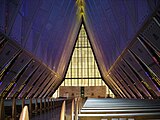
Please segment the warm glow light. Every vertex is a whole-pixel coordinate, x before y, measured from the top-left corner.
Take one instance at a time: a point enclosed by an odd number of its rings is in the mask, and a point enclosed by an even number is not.
[[[68,70],[64,81],[61,85],[62,86],[106,86],[106,96],[110,95],[110,97],[114,97],[113,93],[109,89],[105,84],[102,79],[100,73],[95,59],[94,56],[93,52],[91,48],[91,45],[88,39],[87,34],[83,25],[82,24],[81,29],[75,46],[71,60],[69,64]]]
[[[80,15],[80,17],[84,16],[84,10],[85,6],[84,2],[85,4],[84,0],[77,0],[76,2],[78,7],[77,12],[78,15]]]

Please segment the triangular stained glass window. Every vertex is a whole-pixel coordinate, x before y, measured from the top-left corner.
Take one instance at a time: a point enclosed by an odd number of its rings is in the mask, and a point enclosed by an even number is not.
[[[65,78],[64,82],[60,85],[63,86],[69,87],[74,86],[84,87],[87,86],[101,86],[106,87],[105,91],[107,96],[114,97],[114,95],[110,89],[106,85],[103,81],[100,74],[92,49],[90,42],[88,39],[87,34],[85,30],[84,25],[82,24],[75,47],[74,48],[73,52]]]

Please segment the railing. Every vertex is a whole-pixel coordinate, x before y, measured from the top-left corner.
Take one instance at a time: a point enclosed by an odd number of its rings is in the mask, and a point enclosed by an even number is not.
[[[16,98],[9,99],[11,100],[1,98],[0,101],[0,120],[9,119],[15,120],[19,118],[22,111],[25,105],[29,110],[29,117],[32,117],[32,115],[37,115],[35,114],[40,113],[48,110],[52,108],[53,108],[54,99],[49,98],[47,99],[36,99],[38,98],[31,99],[33,98],[29,99],[14,99]]]
[[[85,100],[81,98],[63,99],[25,99],[16,99],[14,98],[9,100],[0,98],[0,120],[8,119],[17,120],[17,119],[22,120],[30,120],[28,119],[34,117],[37,115],[41,115],[40,113],[46,114],[44,112],[50,112],[56,111],[56,114],[53,116],[57,118],[55,119],[66,120],[78,120],[78,114],[79,114]]]

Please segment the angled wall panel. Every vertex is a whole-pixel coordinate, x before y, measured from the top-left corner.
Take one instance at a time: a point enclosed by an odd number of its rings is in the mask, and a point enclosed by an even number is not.
[[[155,63],[159,66],[160,66],[159,52],[148,42],[145,40],[143,39],[146,39],[142,36],[138,36],[137,38],[146,49],[147,51],[151,56]]]
[[[129,94],[126,88],[125,88],[121,82],[119,77],[113,68],[110,75],[112,77],[119,86],[125,95],[126,98],[131,98],[130,92]]]
[[[112,73],[112,70],[109,75],[110,77],[115,83],[121,91],[120,90],[121,96],[124,96],[121,98],[127,98],[126,91],[125,92],[122,86],[120,82],[119,84],[119,82]]]
[[[138,87],[136,83],[133,79],[133,78],[130,77],[130,74],[127,73],[125,69],[122,65],[123,64],[119,63],[119,67],[121,71],[122,72],[123,72],[126,79],[125,79],[128,84],[133,91],[133,92],[136,96],[137,98],[141,98],[142,100],[143,97],[139,89],[139,85]]]
[[[38,88],[37,88],[33,97],[36,98],[40,97],[39,96],[45,88],[47,85],[47,83],[48,85],[51,79],[52,81],[53,76],[50,72],[46,79],[41,82],[41,84],[39,84]]]
[[[15,86],[17,79],[21,73],[22,71],[29,62],[30,62],[31,58],[27,53],[23,51],[17,58],[14,62],[10,69],[8,69],[7,74],[5,74],[2,80],[2,84],[0,86],[0,92],[2,95],[2,92],[6,92],[10,91],[14,84]],[[5,95],[8,93],[4,93]]]
[[[5,38],[5,34],[4,36],[0,31],[0,50],[2,49],[2,45],[6,40],[7,42],[6,36]]]
[[[158,77],[159,79],[160,77],[160,71],[159,73],[160,69],[160,68],[158,64],[155,63],[157,62],[155,62],[153,57],[151,55],[140,42],[141,41],[136,41],[132,47],[130,48],[143,62],[155,73]]]
[[[52,97],[53,93],[56,91],[57,87],[58,83],[57,85],[58,82],[56,79],[57,82],[53,83],[52,88],[51,86],[49,90],[48,88],[48,90],[43,96],[43,98],[50,97]]]
[[[14,56],[15,55],[19,52],[17,51],[20,51],[20,48],[11,44],[10,42],[7,42],[3,48],[0,52],[0,70],[4,69],[10,61],[10,59],[11,61]]]
[[[55,94],[56,88],[59,88],[57,86],[59,85],[55,84],[54,88],[52,90],[48,92],[48,95],[47,93],[43,96],[44,98],[48,97],[52,97],[52,96],[54,92]]]
[[[30,79],[30,80],[26,85],[19,95],[18,97],[21,98],[27,96],[28,93],[31,89],[33,85],[41,76],[45,70],[46,69],[44,65],[40,65],[39,67]]]
[[[121,69],[119,65],[117,65],[116,68],[117,73],[118,73],[123,81],[126,85],[126,87],[128,87],[131,92],[133,97],[135,98],[139,97],[138,96],[136,92],[138,90],[136,90],[134,85],[131,83],[130,79],[128,79],[128,78],[125,74]]]
[[[134,83],[139,91],[143,98],[149,98],[150,96],[150,95],[147,90],[143,84],[140,80],[140,79],[137,78],[137,77],[131,69],[126,63],[123,59],[120,63],[121,65],[121,66],[128,75],[134,82]]]
[[[40,86],[47,78],[51,72],[52,71],[50,71],[46,69],[40,78],[33,83],[35,84],[33,84],[31,89],[27,96],[27,98],[31,98],[30,97],[32,98],[35,93],[36,91],[37,93],[37,90]]]
[[[44,89],[45,91],[46,86],[49,84],[53,77],[53,74],[50,74],[47,78],[47,79],[42,82],[39,86],[39,88],[37,88],[37,90],[34,95],[33,97],[36,98],[38,98],[43,91]]]
[[[9,98],[13,98],[12,97],[16,95],[14,94],[17,94],[24,88],[28,81],[29,82],[30,81],[30,77],[32,76],[34,72],[37,68],[39,65],[39,63],[37,61],[33,60],[32,60],[24,72],[20,77],[18,80],[17,84],[14,86],[12,90],[7,97]]]
[[[47,85],[39,96],[41,99],[42,97],[45,98],[43,97],[44,95],[45,94],[52,90],[52,89],[55,84],[55,75],[50,82],[49,81],[49,85],[48,83]]]
[[[107,74],[107,78],[106,78],[109,83],[108,87],[109,86],[112,85],[113,88],[111,89],[116,92],[116,98],[125,98],[125,94],[124,96],[123,92],[114,80],[108,75]]]
[[[159,19],[158,21],[160,22],[160,8],[159,7],[156,13],[155,17],[158,17]]]
[[[128,97],[128,98],[132,98],[132,91],[131,93],[130,88],[127,88],[129,87],[125,84],[127,83],[124,83],[124,82],[117,72],[115,67],[113,71],[112,69],[112,74],[114,75],[121,85],[123,87],[120,87],[124,90],[122,91],[126,91],[125,92]]]
[[[6,1],[7,0],[1,0],[0,3],[0,9],[1,7],[0,12],[0,29],[1,31],[5,31],[5,24],[6,16],[5,18],[6,13],[5,15],[6,9],[5,5]]]
[[[130,52],[137,62],[141,67],[144,72],[145,70],[145,73],[147,76],[153,83],[158,90],[160,90],[160,81],[156,74],[142,61],[134,52],[130,50],[129,52]]]
[[[154,92],[155,90],[155,92],[157,95],[160,94],[158,90],[152,81],[153,80],[150,80],[146,73],[137,62],[133,56],[128,52],[124,55],[124,57],[123,58],[133,67],[142,78],[143,79],[143,83],[144,81],[147,87],[148,85],[148,89],[152,89]]]
[[[159,50],[160,50],[160,27],[156,22],[155,20],[152,20],[148,25],[146,28],[142,33],[142,34],[146,39],[148,41],[155,47]]]

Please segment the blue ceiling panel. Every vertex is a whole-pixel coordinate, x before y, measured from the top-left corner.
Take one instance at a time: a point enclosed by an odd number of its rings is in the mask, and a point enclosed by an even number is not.
[[[98,1],[90,0],[85,0],[85,8],[86,12],[85,17],[86,26],[88,30],[89,31],[91,30],[93,32],[89,32],[89,35],[89,36],[93,36],[94,40],[90,40],[95,42],[91,44],[96,44],[95,40],[99,44],[95,45],[102,49],[101,53],[103,53],[104,58],[105,62],[105,64],[107,60],[108,65],[106,65],[106,69],[109,69],[116,59],[120,56],[122,52],[128,45],[133,39],[134,37],[137,33],[140,28],[144,23],[150,16],[157,7],[159,3],[157,0],[148,2],[145,0],[138,0],[130,1],[118,0],[114,1],[110,0],[102,1],[96,0]]]

